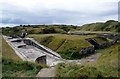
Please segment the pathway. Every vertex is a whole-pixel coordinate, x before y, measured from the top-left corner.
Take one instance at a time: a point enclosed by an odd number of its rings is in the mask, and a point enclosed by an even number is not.
[[[101,54],[102,53],[98,53],[94,54],[85,58],[83,58],[79,60],[63,60],[64,63],[68,64],[72,63],[73,65],[73,63],[77,64],[81,64],[87,62],[94,62],[98,59]],[[54,67],[44,68],[41,70],[40,71],[36,76],[37,77],[55,77],[56,69],[55,65]]]
[[[49,68],[45,68],[40,71],[37,75],[36,77],[55,77],[55,73],[56,69],[55,67],[51,67]]]

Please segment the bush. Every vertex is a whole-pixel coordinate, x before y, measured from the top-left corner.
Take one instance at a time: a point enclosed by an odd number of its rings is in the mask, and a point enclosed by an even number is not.
[[[26,32],[29,34],[35,34],[35,30],[30,30]]]
[[[61,29],[62,29],[66,32],[68,32],[70,29],[70,27],[62,26]]]
[[[57,32],[54,27],[47,27],[43,29],[42,30],[40,33],[45,34],[53,33],[57,33]]]

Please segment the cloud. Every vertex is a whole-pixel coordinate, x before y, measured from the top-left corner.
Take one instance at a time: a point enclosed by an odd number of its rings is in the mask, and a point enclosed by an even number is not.
[[[118,11],[117,11],[118,6],[117,5],[119,0],[82,0],[84,1],[78,0],[2,0],[0,3],[2,5],[0,5],[2,13],[0,13],[2,16],[0,19],[2,19],[1,24],[56,24],[54,23],[61,24],[71,24],[80,25],[93,22],[101,21],[105,21],[110,19],[117,20]]]

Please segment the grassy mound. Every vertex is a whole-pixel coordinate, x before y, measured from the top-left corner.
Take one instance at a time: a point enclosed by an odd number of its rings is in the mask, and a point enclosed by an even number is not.
[[[7,43],[4,39],[3,37],[2,39],[2,57],[4,58],[16,60],[21,60],[17,54],[15,52]]]
[[[64,58],[67,59],[74,59],[72,57],[72,53],[77,52],[77,54],[80,50],[82,48],[87,47],[92,45],[90,44],[83,39],[85,39],[91,37],[95,37],[92,35],[83,36],[73,35],[59,34],[41,34],[37,35],[33,34],[35,35],[30,35],[28,36],[33,38],[41,44],[46,45],[44,46],[48,47],[57,52]]]
[[[96,51],[99,53],[101,53],[101,55],[97,61],[95,62],[90,62],[84,63],[80,65],[74,64],[68,64],[60,63],[57,67],[56,76],[59,77],[118,77],[118,66],[119,68],[118,63],[118,53],[120,53],[120,51],[118,51],[118,46],[119,48],[120,44],[116,44],[116,45],[111,46],[105,49],[101,49]]]
[[[102,23],[98,22],[99,23],[94,23],[86,24],[80,27],[80,30],[83,31],[105,31],[118,32],[120,31],[119,28],[120,23],[117,21],[112,20],[108,20],[108,21]]]
[[[104,43],[108,41],[107,39],[101,37],[100,39],[100,37],[96,37],[96,35],[74,35],[58,34],[33,34],[28,36],[33,38],[41,44],[46,46],[47,47],[48,47],[60,54],[62,57],[62,58],[67,59],[78,59],[82,57],[80,56],[79,56],[78,52],[83,48],[87,47],[92,46],[90,43],[85,40],[85,39],[90,38],[94,38],[97,42],[102,43]]]

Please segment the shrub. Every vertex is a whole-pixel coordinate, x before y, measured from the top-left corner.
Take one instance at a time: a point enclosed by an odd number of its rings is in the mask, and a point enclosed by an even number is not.
[[[47,27],[43,29],[42,30],[40,33],[45,34],[53,33],[57,33],[57,32],[54,27]]]

